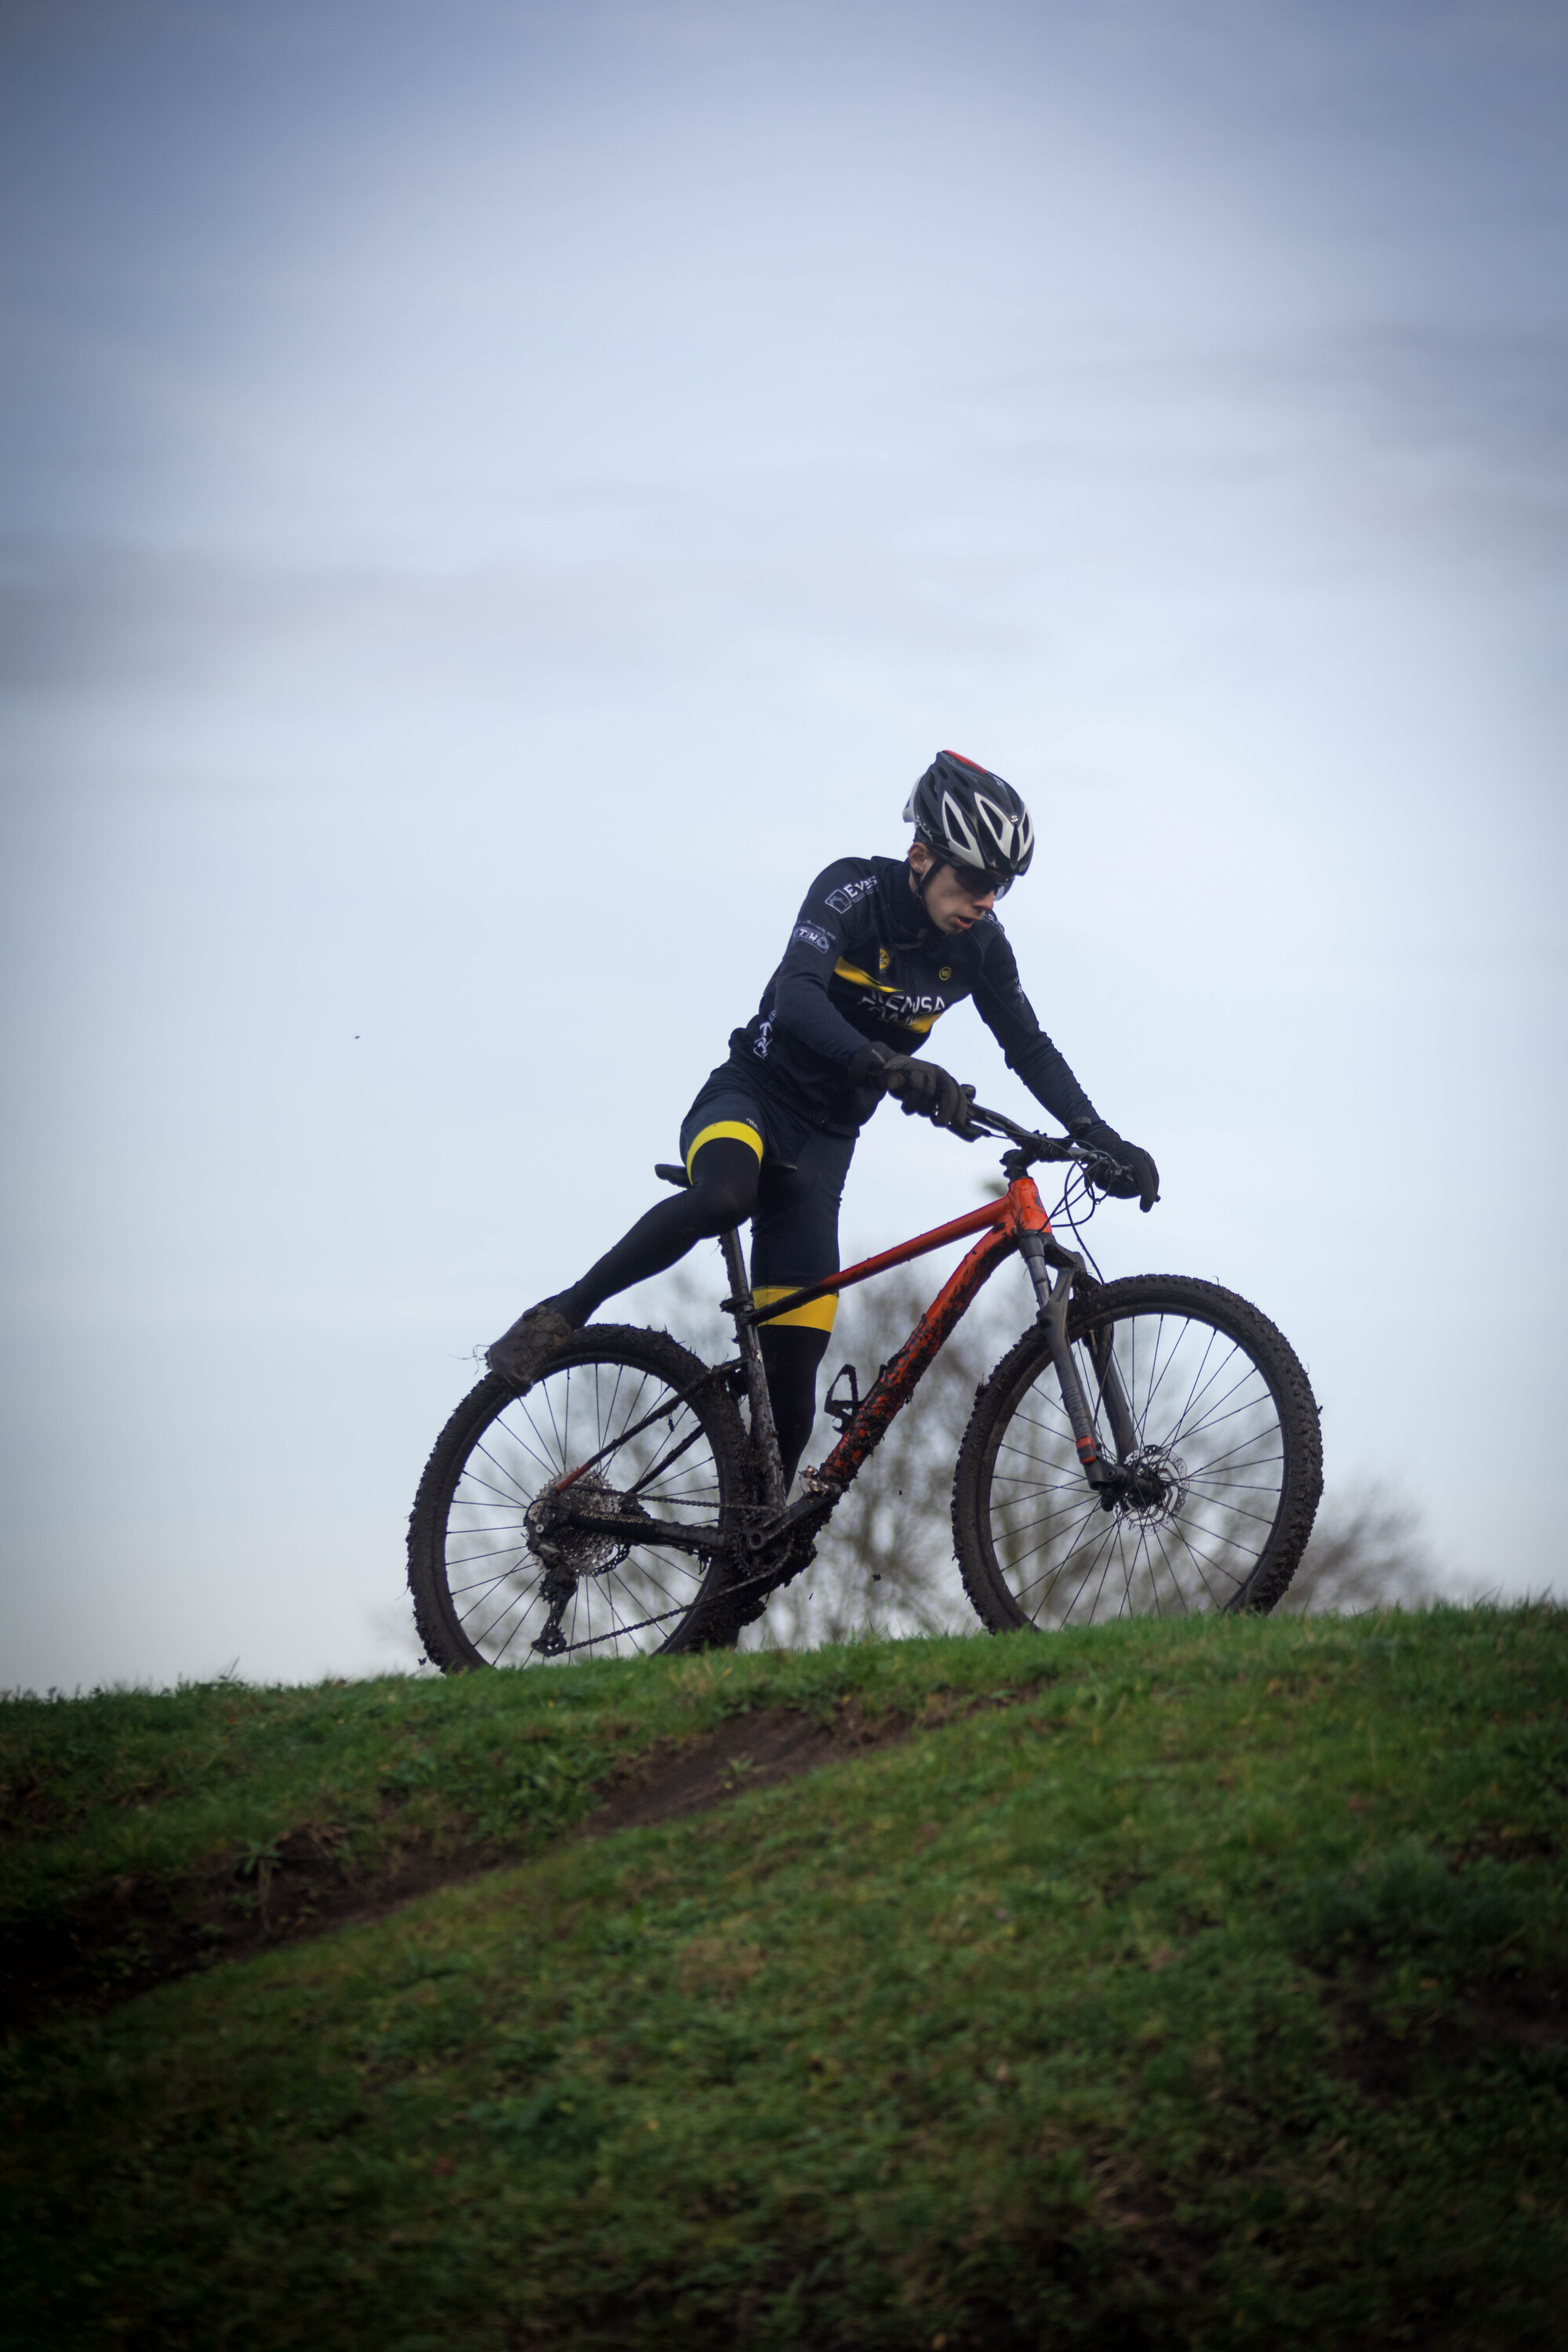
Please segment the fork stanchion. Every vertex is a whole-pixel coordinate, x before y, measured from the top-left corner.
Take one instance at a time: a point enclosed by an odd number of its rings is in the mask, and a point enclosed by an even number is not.
[[[1073,1432],[1075,1448],[1089,1485],[1096,1490],[1111,1485],[1113,1475],[1100,1451],[1068,1338],[1067,1320],[1075,1275],[1083,1271],[1082,1261],[1068,1251],[1058,1251],[1060,1268],[1055,1284],[1050,1281],[1044,1239],[1037,1232],[1019,1234],[1018,1245],[1036,1288],[1049,1342],[1052,1361]]]

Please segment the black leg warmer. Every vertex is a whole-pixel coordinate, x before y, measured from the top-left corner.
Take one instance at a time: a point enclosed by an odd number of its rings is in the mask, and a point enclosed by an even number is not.
[[[574,1285],[553,1302],[573,1322],[584,1323],[607,1298],[674,1265],[700,1240],[712,1237],[751,1218],[757,1198],[759,1162],[756,1152],[745,1142],[724,1136],[706,1142],[693,1159],[691,1188],[658,1203]]]
[[[758,1333],[779,1444],[786,1495],[811,1434],[816,1410],[816,1375],[831,1335],[825,1329],[796,1326],[772,1329],[764,1324]]]

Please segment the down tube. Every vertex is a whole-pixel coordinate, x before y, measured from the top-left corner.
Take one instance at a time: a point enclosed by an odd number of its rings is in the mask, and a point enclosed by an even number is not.
[[[1017,1248],[1015,1238],[995,1228],[984,1235],[964,1257],[900,1351],[884,1369],[837,1444],[822,1465],[819,1476],[847,1485],[853,1479],[910,1395],[938,1350],[996,1266]]]

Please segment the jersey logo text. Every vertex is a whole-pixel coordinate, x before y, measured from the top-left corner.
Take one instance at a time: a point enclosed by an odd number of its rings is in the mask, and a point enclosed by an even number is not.
[[[879,996],[862,994],[858,1003],[865,1010],[878,1013],[883,1019],[907,1024],[925,1016],[932,1020],[940,1017],[947,1008],[946,999],[940,993],[920,994],[890,991]]]

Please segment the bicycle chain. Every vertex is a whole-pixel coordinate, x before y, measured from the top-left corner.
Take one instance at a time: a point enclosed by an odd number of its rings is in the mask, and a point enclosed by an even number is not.
[[[685,1616],[698,1604],[689,1601],[627,1626],[617,1626],[613,1633],[563,1644],[548,1653],[552,1658],[560,1657],[650,1628],[672,1617]],[[724,1601],[763,1583],[780,1587],[808,1564],[814,1552],[792,1567],[788,1561],[754,1572],[752,1576],[725,1586],[715,1601]],[[792,1536],[790,1551],[795,1549],[795,1538]]]

